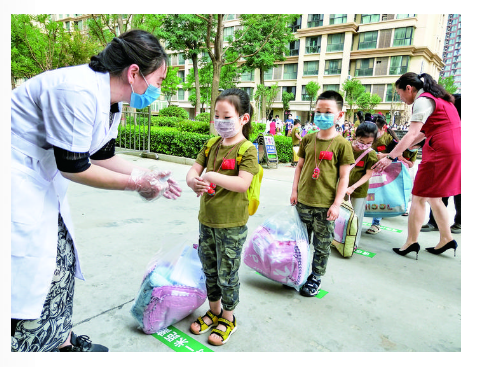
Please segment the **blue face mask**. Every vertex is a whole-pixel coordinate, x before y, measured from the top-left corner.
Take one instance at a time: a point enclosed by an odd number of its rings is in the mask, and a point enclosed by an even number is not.
[[[318,128],[322,130],[326,130],[330,128],[334,125],[334,114],[328,113],[315,113],[314,118],[314,123]]]
[[[148,83],[144,76],[140,73],[144,79],[148,86],[145,92],[141,95],[134,92],[132,84],[131,85],[132,91],[130,103],[130,107],[136,108],[137,109],[141,109],[147,107],[157,99],[159,98],[160,94],[160,89]]]

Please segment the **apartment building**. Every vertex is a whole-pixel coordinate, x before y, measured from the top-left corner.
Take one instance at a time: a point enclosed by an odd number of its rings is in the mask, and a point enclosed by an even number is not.
[[[358,78],[369,93],[377,93],[383,100],[376,108],[376,112],[382,112],[390,121],[391,109],[398,110],[395,115],[407,109],[396,94],[392,104],[392,84],[406,71],[427,72],[437,80],[444,65],[442,59],[448,14],[302,14],[291,27],[296,40],[289,45],[289,54],[284,62],[278,62],[274,68],[265,72],[264,79],[267,86],[277,83],[281,87],[273,106],[273,115],[282,116],[282,107],[281,96],[283,91],[292,92],[295,96],[295,100],[290,102],[290,112],[303,122],[307,120],[309,111],[309,103],[305,88],[306,84],[313,79],[321,85],[320,91],[331,90],[339,91],[347,78]],[[260,79],[259,71],[242,73],[237,87],[244,89],[252,96]],[[186,76],[193,64],[181,58],[179,54],[172,53],[170,65],[179,67],[179,76]],[[240,26],[239,14],[231,14],[224,17],[224,35],[233,35],[236,28]],[[188,93],[179,89],[178,95],[172,99],[172,103],[187,109],[192,117],[194,113],[191,103],[187,101]]]
[[[446,29],[446,34],[443,52],[443,61],[445,66],[440,75],[445,78],[451,76],[454,78],[454,84],[458,87],[456,93],[461,93],[461,14],[449,14]]]

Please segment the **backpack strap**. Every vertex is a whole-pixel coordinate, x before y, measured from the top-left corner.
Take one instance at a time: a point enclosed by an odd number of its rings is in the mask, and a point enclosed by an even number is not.
[[[350,170],[352,170],[361,159],[367,154],[374,149],[370,148],[368,149],[367,149],[359,156],[355,162],[355,163],[350,166]]]
[[[207,158],[210,150],[210,149],[212,146],[214,144],[222,137],[218,136],[209,139],[206,144],[205,155]]]
[[[236,160],[238,165],[239,165],[242,159],[242,157],[248,149],[252,146],[254,146],[252,142],[248,140],[246,140],[246,141],[242,143],[239,149],[237,158]]]

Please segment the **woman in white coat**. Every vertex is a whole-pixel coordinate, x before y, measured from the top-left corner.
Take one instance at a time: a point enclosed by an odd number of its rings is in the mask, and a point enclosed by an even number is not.
[[[109,351],[106,347],[92,343],[87,336],[76,336],[72,331],[72,309],[75,277],[83,279],[75,246],[73,228],[65,195],[69,181],[105,189],[138,191],[141,196],[150,201],[162,195],[173,200],[180,195],[181,189],[168,172],[145,170],[115,155],[115,144],[123,101],[135,108],[144,108],[158,98],[167,67],[167,55],[155,37],[146,31],[132,30],[113,39],[102,52],[92,58],[89,64],[63,68],[42,73],[27,81],[12,92],[11,122],[11,291],[12,351]]]

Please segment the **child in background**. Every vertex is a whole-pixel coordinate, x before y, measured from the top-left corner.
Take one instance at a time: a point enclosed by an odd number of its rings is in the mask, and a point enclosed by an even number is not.
[[[355,242],[354,248],[357,249],[359,242],[367,197],[369,185],[369,180],[373,173],[372,166],[378,161],[376,152],[371,150],[351,169],[349,179],[349,186],[346,192],[350,197],[355,213],[358,219],[358,230]],[[353,151],[354,159],[357,160],[366,149],[370,149],[376,139],[378,131],[376,124],[369,122],[363,122],[358,127],[355,134],[356,138],[352,142],[351,146]]]
[[[299,145],[301,140],[302,140],[301,133],[300,119],[295,119],[294,122],[294,126],[292,130],[291,136],[293,149],[293,160],[291,164],[291,166],[296,166],[298,161],[298,157],[297,153],[299,149]]]
[[[204,146],[186,177],[187,185],[201,197],[199,216],[199,255],[206,278],[206,284],[210,310],[202,317],[200,317],[189,327],[193,334],[203,334],[216,325],[208,339],[209,343],[216,345],[225,344],[238,326],[233,313],[239,301],[239,279],[238,272],[241,261],[241,251],[247,236],[247,222],[249,217],[247,192],[253,177],[258,171],[257,152],[254,146],[248,148],[242,156],[240,163],[236,163],[240,146],[248,139],[251,128],[251,118],[253,110],[247,93],[240,89],[226,89],[218,96],[215,103],[214,125],[221,138],[211,146],[206,157]],[[206,194],[212,184],[215,184],[215,195]],[[205,168],[207,172],[201,176]]]
[[[381,159],[394,149],[399,139],[393,130],[389,128],[387,124],[384,116],[380,114],[376,114],[371,116],[371,120],[377,125],[378,131],[377,138],[371,148],[377,152],[378,160]],[[374,217],[372,221],[371,227],[365,232],[368,234],[376,234],[380,232],[380,222],[382,218]],[[366,121],[368,121],[367,118],[367,113],[366,116]]]
[[[343,97],[335,91],[325,91],[317,98],[314,120],[315,125],[321,130],[316,133],[308,134],[301,140],[298,154],[299,160],[294,175],[293,185],[290,200],[291,205],[295,205],[302,221],[306,224],[309,238],[313,235],[312,243],[314,248],[314,253],[311,273],[300,291],[301,295],[311,297],[318,294],[321,282],[321,278],[325,273],[334,231],[334,222],[339,215],[340,206],[344,198],[349,180],[349,169],[351,164],[355,162],[349,142],[336,131],[336,122],[342,119]]]

